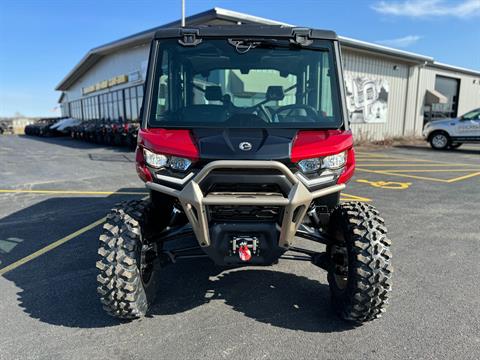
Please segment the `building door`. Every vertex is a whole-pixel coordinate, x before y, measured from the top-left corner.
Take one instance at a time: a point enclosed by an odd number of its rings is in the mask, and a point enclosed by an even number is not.
[[[439,92],[443,95],[448,99],[447,103],[443,104],[433,104],[432,109],[432,117],[437,118],[453,118],[457,117],[458,104],[460,83],[460,79],[453,78],[437,75],[435,82],[435,90]]]

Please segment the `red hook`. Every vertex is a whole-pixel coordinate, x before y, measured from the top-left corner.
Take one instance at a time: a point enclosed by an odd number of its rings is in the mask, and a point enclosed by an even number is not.
[[[242,261],[246,262],[250,260],[252,256],[251,253],[251,252],[247,245],[241,245],[238,250],[239,257]]]

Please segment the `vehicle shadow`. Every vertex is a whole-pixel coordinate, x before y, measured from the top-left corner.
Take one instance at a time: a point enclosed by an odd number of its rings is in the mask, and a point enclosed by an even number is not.
[[[338,319],[333,312],[330,302],[328,286],[312,279],[278,271],[274,268],[257,268],[225,269],[217,267],[208,258],[177,263],[163,268],[158,279],[160,286],[157,299],[148,316],[153,317],[184,312],[213,301],[223,301],[234,310],[260,322],[283,328],[312,332],[337,332],[353,328]],[[108,316],[102,308],[96,292],[96,267],[98,241],[101,227],[97,226],[54,249],[6,273],[2,277],[15,284],[0,296],[5,306],[19,306],[31,317],[49,324],[78,328],[100,328],[116,326],[125,322]],[[2,268],[91,223],[104,216],[114,203],[131,197],[118,195],[106,197],[76,197],[50,198],[12,214],[0,220],[0,230],[1,238],[16,244],[10,251],[0,254]]]
[[[461,147],[455,149],[437,150],[432,149],[430,146],[410,145],[396,145],[393,147],[397,148],[411,150],[417,150],[424,151],[430,153],[434,152],[435,153],[448,153],[469,154],[480,155],[480,147],[476,148],[478,149],[467,148],[463,147],[466,145],[462,145]]]
[[[209,260],[199,260],[166,268],[160,280],[160,286],[159,297],[150,311],[150,316],[173,314],[185,311],[209,302],[218,300],[223,301],[235,311],[239,312],[257,321],[281,328],[311,332],[336,332],[350,330],[353,326],[339,319],[334,312],[330,300],[329,286],[306,277],[275,270],[275,268],[250,267],[223,271]]]

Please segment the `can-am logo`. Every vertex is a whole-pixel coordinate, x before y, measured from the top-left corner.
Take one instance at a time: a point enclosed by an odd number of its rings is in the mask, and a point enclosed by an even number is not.
[[[250,151],[252,148],[252,144],[248,142],[241,142],[239,145],[239,149],[243,151]]]

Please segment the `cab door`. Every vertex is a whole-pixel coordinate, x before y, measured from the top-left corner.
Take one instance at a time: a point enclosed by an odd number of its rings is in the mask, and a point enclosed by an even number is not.
[[[480,109],[476,109],[462,116],[457,123],[455,127],[455,136],[461,138],[476,138],[476,140],[480,140]]]

